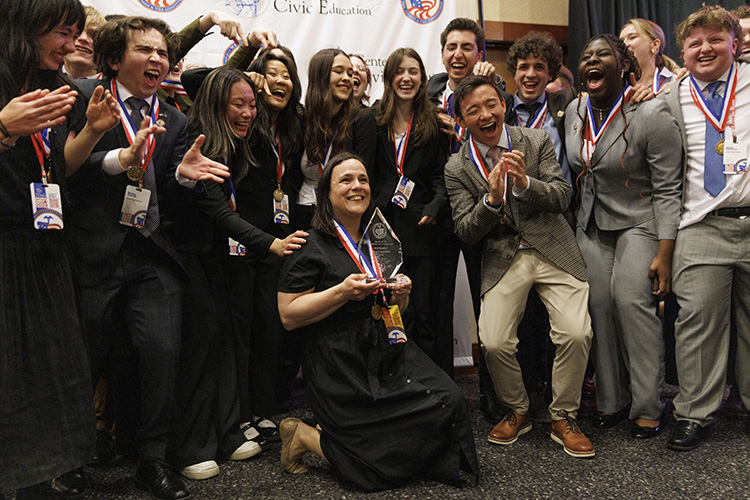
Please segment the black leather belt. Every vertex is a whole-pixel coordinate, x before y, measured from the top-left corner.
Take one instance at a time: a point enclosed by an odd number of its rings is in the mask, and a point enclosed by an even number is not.
[[[733,207],[731,208],[722,208],[709,212],[713,215],[724,217],[735,218],[742,218],[750,216],[750,207]]]

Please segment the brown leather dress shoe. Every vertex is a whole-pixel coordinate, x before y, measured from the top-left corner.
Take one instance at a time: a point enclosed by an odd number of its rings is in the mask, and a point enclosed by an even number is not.
[[[492,430],[488,437],[488,441],[495,444],[509,445],[517,441],[518,437],[532,429],[532,423],[529,414],[518,414],[509,410],[502,420]]]
[[[291,445],[296,431],[301,422],[300,418],[291,417],[282,420],[279,426],[279,431],[282,443],[281,454],[281,463],[285,471],[292,474],[308,473],[309,468],[302,459],[302,455],[296,456],[291,456]]]
[[[560,420],[553,420],[551,424],[551,439],[564,446],[565,452],[574,457],[580,458],[593,457],[595,454],[593,446],[589,440],[582,432],[575,419],[571,417],[565,412],[561,412],[557,415],[564,417]]]

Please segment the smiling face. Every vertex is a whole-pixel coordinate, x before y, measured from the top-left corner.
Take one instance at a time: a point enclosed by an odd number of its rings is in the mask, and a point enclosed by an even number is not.
[[[353,95],[355,102],[359,102],[364,95],[368,85],[367,68],[366,63],[356,56],[349,57],[353,67]]]
[[[367,210],[370,200],[370,190],[369,179],[364,165],[358,160],[350,158],[335,166],[331,174],[331,181],[329,198],[334,215],[341,220],[350,219],[354,217],[361,217]]]
[[[737,48],[738,41],[733,34],[724,29],[719,29],[708,27],[697,26],[690,31],[683,44],[682,55],[686,67],[693,76],[701,81],[710,82],[717,80],[728,70],[734,59],[734,54]]]
[[[51,70],[58,70],[66,55],[73,53],[76,50],[75,45],[78,34],[78,27],[75,25],[63,26],[62,24],[57,26],[48,33],[38,37],[39,49],[39,63],[40,69]]]
[[[497,90],[491,84],[484,84],[476,88],[460,102],[461,116],[456,116],[457,123],[462,127],[467,128],[474,140],[488,146],[494,146],[498,144],[503,130],[503,124],[506,108],[505,102],[498,94]]]
[[[129,31],[127,47],[120,62],[109,61],[110,67],[117,72],[117,80],[123,85],[135,96],[142,99],[148,99],[156,93],[160,85],[170,70],[167,45],[161,33],[155,29],[151,28],[145,31]]]
[[[403,101],[409,101],[414,99],[421,85],[421,72],[419,64],[415,58],[408,57],[403,57],[396,71],[395,75],[390,83],[396,98]]]
[[[66,65],[74,65],[80,68],[86,68],[90,74],[96,73],[96,62],[94,61],[93,46],[93,33],[101,26],[95,25],[87,24],[85,28],[75,42],[75,51],[65,57],[65,61]]]
[[[650,65],[655,66],[655,56],[658,51],[659,46],[661,42],[658,40],[653,40],[645,36],[641,36],[636,29],[634,25],[628,24],[621,32],[619,37],[638,60],[639,65],[643,70]]]
[[[625,61],[623,68],[614,49],[605,39],[599,38],[590,42],[586,47],[581,57],[579,65],[579,79],[582,83],[583,87],[589,94],[592,105],[603,108],[611,106],[616,100],[623,88],[620,71],[629,69],[629,61]]]
[[[546,61],[541,58],[531,54],[526,58],[518,58],[516,68],[514,79],[518,89],[518,96],[524,103],[529,103],[534,101],[541,96],[546,86],[550,81],[549,67]]]
[[[750,18],[743,18],[739,20],[742,30],[742,52],[744,56],[750,53]]]
[[[266,64],[264,69],[266,82],[268,89],[268,94],[264,94],[264,99],[271,109],[271,111],[276,113],[280,112],[286,107],[292,97],[293,84],[287,67],[282,61],[271,59]]]
[[[330,87],[331,93],[335,101],[343,102],[349,99],[351,95],[353,86],[352,82],[353,68],[351,62],[347,56],[343,54],[337,54],[334,59],[330,75]]]
[[[246,137],[257,114],[256,101],[255,96],[251,87],[246,81],[241,80],[231,85],[229,101],[227,105],[226,115],[227,121],[231,129],[237,136],[242,138]]]
[[[441,59],[450,79],[453,84],[453,88],[467,76],[473,74],[474,65],[481,60],[482,54],[477,45],[475,35],[472,31],[454,30],[449,33],[446,38],[446,42],[441,53]]]

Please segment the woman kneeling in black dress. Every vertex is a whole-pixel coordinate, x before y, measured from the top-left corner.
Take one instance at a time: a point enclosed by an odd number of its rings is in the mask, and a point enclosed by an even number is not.
[[[281,318],[286,329],[300,329],[304,340],[302,363],[306,391],[322,432],[292,417],[281,422],[282,449],[281,463],[289,473],[301,473],[309,470],[301,458],[309,450],[337,467],[342,475],[365,490],[380,490],[401,486],[413,477],[428,476],[444,482],[460,484],[460,468],[478,477],[478,462],[465,400],[456,384],[411,341],[390,344],[384,321],[375,309],[376,295],[385,293],[390,303],[403,309],[407,307],[412,282],[406,277],[397,285],[366,280],[367,263],[357,256],[357,246],[372,210],[369,181],[365,167],[356,156],[345,153],[334,156],[323,172],[317,192],[317,206],[310,235],[305,246],[291,256],[282,269],[278,299]]]

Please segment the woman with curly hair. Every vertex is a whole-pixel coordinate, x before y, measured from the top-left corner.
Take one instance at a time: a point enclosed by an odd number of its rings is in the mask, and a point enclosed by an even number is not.
[[[588,42],[579,61],[579,78],[587,95],[581,95],[569,105],[566,114],[566,151],[579,188],[579,206],[577,214],[577,240],[589,272],[590,297],[589,308],[594,334],[593,354],[596,379],[598,415],[594,423],[600,428],[611,427],[627,416],[632,420],[631,435],[635,438],[649,438],[658,434],[663,426],[661,394],[664,376],[664,349],[655,296],[662,296],[670,291],[672,253],[678,225],[680,206],[680,149],[673,146],[680,143],[679,128],[663,102],[654,100],[633,104],[627,102],[631,89],[628,83],[632,73],[638,80],[640,72],[635,58],[622,41],[611,35],[599,35]]]

